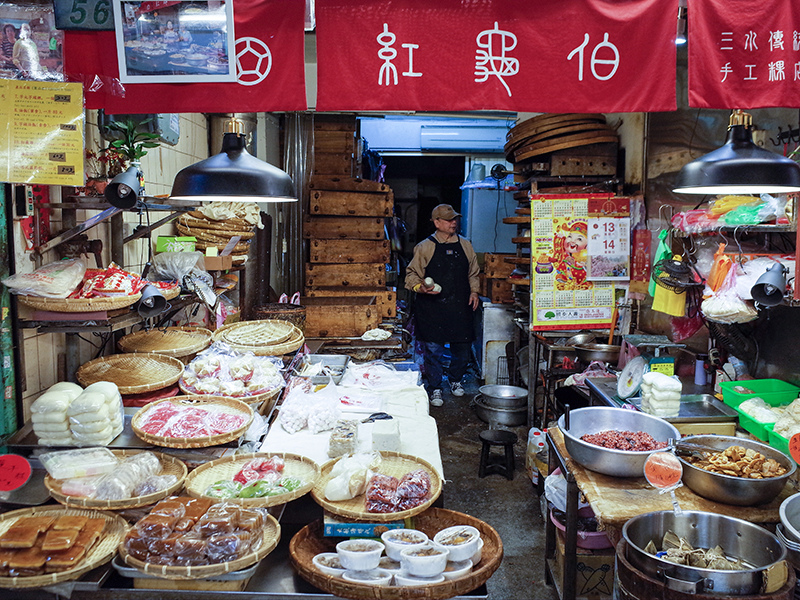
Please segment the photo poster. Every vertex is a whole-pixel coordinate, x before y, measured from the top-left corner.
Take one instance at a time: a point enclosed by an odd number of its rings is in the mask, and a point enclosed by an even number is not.
[[[590,280],[589,224],[598,219],[611,219],[616,225],[621,219],[629,225],[629,199],[606,194],[531,194],[531,305],[530,309],[532,330],[562,330],[601,329],[610,327],[615,297],[614,279],[606,280]]]
[[[163,83],[228,82],[236,81],[233,9],[231,0],[149,1],[115,0],[114,8],[115,30],[120,79],[121,83]]]
[[[5,79],[52,81],[64,81],[62,52],[63,32],[56,29],[52,3],[38,4],[0,1],[0,78]]]

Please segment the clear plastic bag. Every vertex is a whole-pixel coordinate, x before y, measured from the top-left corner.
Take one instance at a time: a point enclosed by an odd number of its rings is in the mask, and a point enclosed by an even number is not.
[[[7,278],[2,281],[13,293],[36,296],[55,298],[67,298],[81,283],[87,268],[86,258],[79,257],[49,263],[30,273],[18,273]]]
[[[708,320],[721,323],[743,323],[751,321],[757,318],[758,314],[754,307],[739,296],[736,291],[736,269],[731,269],[719,291],[704,300],[701,305],[701,310],[704,316]]]
[[[153,260],[153,274],[164,280],[175,281],[173,280],[182,281],[184,276],[190,273],[196,268],[203,269],[204,265],[203,252],[163,252],[156,255]]]

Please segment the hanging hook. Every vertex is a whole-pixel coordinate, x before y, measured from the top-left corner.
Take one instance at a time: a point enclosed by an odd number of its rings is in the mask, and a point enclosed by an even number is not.
[[[672,219],[674,215],[674,210],[672,206],[668,204],[662,204],[659,208],[659,219],[663,229],[667,229],[671,228],[672,224]],[[667,208],[668,218],[664,218],[663,210]]]
[[[782,128],[778,125],[778,130],[777,141],[771,137],[769,138],[771,142],[774,146],[779,146],[783,143],[782,136]]]
[[[743,253],[742,247],[740,242],[737,236],[737,233],[740,227],[747,227],[742,225],[737,225],[734,229],[733,236],[736,244],[738,248],[738,253],[737,260],[743,272],[746,272],[744,268]]]

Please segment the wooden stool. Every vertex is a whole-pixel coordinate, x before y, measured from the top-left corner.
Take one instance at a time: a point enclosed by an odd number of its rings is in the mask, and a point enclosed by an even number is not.
[[[482,446],[479,469],[479,477],[482,478],[489,474],[496,473],[504,475],[507,479],[512,480],[515,466],[514,459],[514,446],[518,438],[516,434],[512,432],[503,430],[491,429],[480,432],[479,436],[482,442]],[[490,462],[490,450],[492,446],[503,446],[505,455],[503,462]]]

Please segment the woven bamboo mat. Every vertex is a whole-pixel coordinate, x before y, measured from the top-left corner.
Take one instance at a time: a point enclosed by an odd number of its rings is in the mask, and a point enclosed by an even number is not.
[[[154,353],[128,353],[112,355],[95,359],[81,365],[75,375],[79,383],[85,387],[99,381],[110,381],[117,385],[121,394],[136,394],[163,388],[176,383],[183,372],[184,366],[180,360],[172,357]]]

